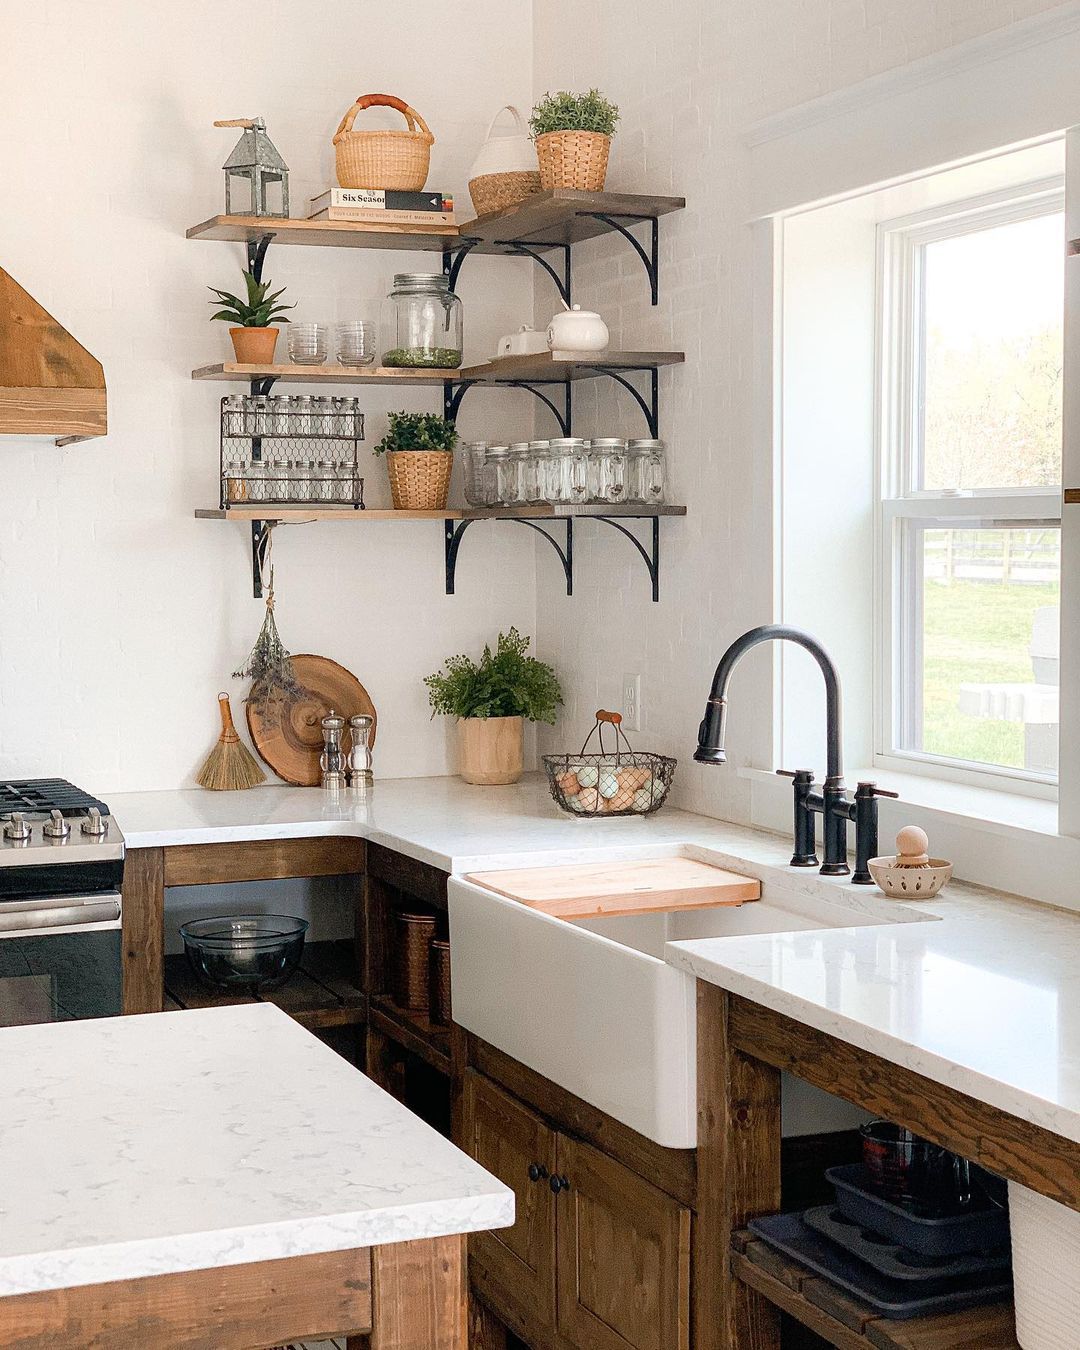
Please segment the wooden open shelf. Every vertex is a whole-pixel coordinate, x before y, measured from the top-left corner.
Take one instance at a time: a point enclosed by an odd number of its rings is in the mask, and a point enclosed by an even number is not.
[[[421,371],[381,367],[343,367],[339,365],[307,366],[289,363],[254,365],[227,361],[199,367],[192,371],[192,380],[238,382],[269,378],[277,381],[321,384],[440,385],[447,381],[488,384],[567,383],[602,375],[607,371],[639,371],[684,363],[686,354],[679,352],[647,352],[605,351],[586,356],[559,351],[509,357],[457,369],[434,369]]]
[[[423,1014],[402,1009],[388,995],[373,995],[370,1001],[369,1025],[438,1071],[449,1074],[451,1066],[450,1037],[449,1027],[436,1024]]]
[[[975,1350],[1018,1350],[1011,1302],[991,1304],[944,1315],[901,1321],[882,1318],[849,1294],[772,1249],[747,1229],[733,1234],[732,1268],[736,1277],[840,1350]]]
[[[309,942],[305,946],[300,967],[285,985],[261,995],[211,990],[198,981],[183,954],[166,956],[164,975],[166,1006],[187,1009],[205,1008],[257,1002],[272,1002],[309,1029],[362,1024],[367,1020],[367,1000],[356,984],[356,956],[352,940]]]
[[[538,250],[576,243],[611,232],[613,226],[590,212],[621,218],[624,223],[652,219],[685,208],[685,198],[650,194],[596,193],[561,189],[535,194],[514,207],[463,222],[456,226],[392,225],[362,222],[267,218],[244,215],[216,215],[186,230],[188,239],[249,243],[271,234],[276,244],[443,252],[475,239],[474,252],[497,254],[512,252],[513,243],[527,243]]]
[[[330,520],[354,522],[393,520],[545,520],[599,517],[653,518],[663,516],[686,516],[687,507],[676,505],[619,504],[545,505],[514,507],[472,508],[446,508],[439,510],[358,509],[348,506],[315,508],[284,503],[265,502],[225,508],[195,509],[195,517],[201,519],[250,521],[255,520],[270,520],[294,523],[311,523]]]

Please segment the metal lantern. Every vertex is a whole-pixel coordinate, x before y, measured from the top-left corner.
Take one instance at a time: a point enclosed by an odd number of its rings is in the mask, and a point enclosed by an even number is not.
[[[237,213],[259,217],[289,218],[288,167],[267,134],[265,120],[258,117],[253,119],[235,119],[214,121],[214,125],[220,127],[240,127],[246,129],[223,165],[225,180],[225,213],[232,215],[232,182],[235,177],[245,180],[248,186],[248,201],[240,207]],[[280,209],[272,209],[267,196],[268,183],[280,183]]]

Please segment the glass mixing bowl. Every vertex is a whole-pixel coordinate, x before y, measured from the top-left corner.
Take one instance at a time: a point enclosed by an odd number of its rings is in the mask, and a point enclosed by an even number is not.
[[[299,964],[309,923],[304,919],[285,915],[266,914],[209,917],[185,923],[180,929],[188,961],[197,977],[212,989],[267,989],[281,985],[291,976]]]

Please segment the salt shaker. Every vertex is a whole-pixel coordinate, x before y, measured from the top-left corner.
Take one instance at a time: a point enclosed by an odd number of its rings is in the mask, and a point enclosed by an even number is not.
[[[346,784],[346,758],[342,743],[345,719],[331,709],[330,713],[321,719],[321,728],[325,748],[320,756],[321,784],[324,789],[334,791],[344,788]]]
[[[373,719],[370,715],[358,714],[349,719],[351,742],[351,746],[348,758],[348,775],[350,788],[358,789],[368,789],[373,783],[371,738]]]

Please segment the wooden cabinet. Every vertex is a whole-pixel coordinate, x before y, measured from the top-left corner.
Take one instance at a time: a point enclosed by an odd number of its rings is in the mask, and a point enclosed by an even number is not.
[[[513,1228],[470,1238],[470,1266],[479,1289],[511,1325],[538,1348],[553,1345],[581,1350],[687,1350],[689,1343],[689,1277],[690,1210],[603,1152],[554,1129],[537,1113],[470,1068],[465,1077],[465,1146],[472,1156],[516,1192],[517,1218]]]
[[[563,1186],[556,1205],[557,1317],[560,1334],[580,1350],[687,1350],[689,1339],[689,1265],[690,1211],[606,1155],[562,1134],[557,1139],[558,1178]]]
[[[469,1242],[470,1260],[479,1270],[485,1282],[498,1288],[501,1309],[504,1299],[517,1315],[516,1320],[522,1327],[551,1329],[555,1319],[555,1196],[549,1183],[556,1170],[555,1134],[541,1118],[472,1069],[466,1072],[464,1109],[466,1149],[473,1158],[515,1192],[515,1224],[510,1228],[474,1235]]]

